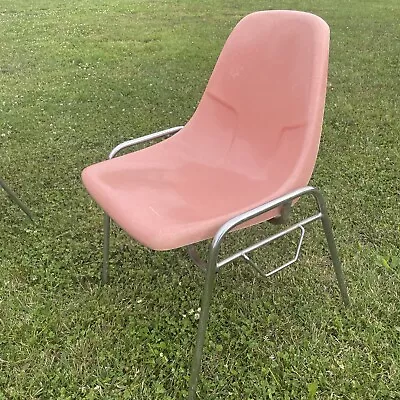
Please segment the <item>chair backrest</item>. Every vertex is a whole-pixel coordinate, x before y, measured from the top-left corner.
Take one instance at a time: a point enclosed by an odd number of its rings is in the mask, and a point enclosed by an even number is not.
[[[201,100],[193,116],[184,129],[193,151],[202,157],[203,161],[222,165],[240,172],[244,167],[255,179],[266,180],[276,186],[287,180],[290,187],[306,186],[311,176],[318,151],[324,108],[326,90],[329,46],[329,27],[322,19],[312,14],[294,11],[262,11],[248,15],[239,22],[230,35],[220,55]]]

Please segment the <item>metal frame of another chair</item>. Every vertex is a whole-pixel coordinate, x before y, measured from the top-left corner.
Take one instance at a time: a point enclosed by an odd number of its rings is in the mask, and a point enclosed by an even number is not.
[[[13,202],[19,206],[29,218],[33,223],[33,216],[29,209],[27,207],[17,196],[12,190],[4,181],[4,180],[0,178],[0,187],[2,187]]]
[[[207,262],[201,260],[194,245],[188,245],[188,253],[193,262],[206,270],[204,288],[201,303],[201,309],[196,342],[192,363],[188,399],[191,400],[195,399],[201,366],[201,361],[209,315],[209,310],[218,270],[234,260],[241,258],[252,266],[262,277],[266,278],[289,266],[298,260],[305,232],[305,226],[320,219],[324,231],[342,298],[346,306],[350,302],[344,277],[333,234],[331,223],[328,215],[325,201],[320,191],[313,187],[307,186],[291,192],[234,217],[221,226],[210,244]],[[286,222],[293,201],[307,195],[314,197],[318,211],[315,214],[296,223],[283,230],[252,245],[218,262],[218,257],[221,244],[227,234],[236,228],[250,220],[279,207],[283,210],[281,216],[271,221],[276,224]],[[250,252],[264,246],[296,230],[300,230],[300,237],[295,256],[291,260],[267,273],[260,268],[249,256]],[[116,146],[109,155],[109,159],[113,158],[123,149],[172,135],[180,131],[183,127],[179,126],[126,141]],[[101,275],[102,283],[107,283],[109,279],[109,254],[110,232],[110,217],[104,213],[104,234],[103,265]]]

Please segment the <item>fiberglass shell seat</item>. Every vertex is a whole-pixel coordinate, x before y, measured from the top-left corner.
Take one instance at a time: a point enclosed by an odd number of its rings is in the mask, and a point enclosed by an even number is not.
[[[239,257],[245,260],[264,276],[268,276],[297,261],[304,232],[304,225],[321,219],[344,302],[348,303],[347,291],[323,197],[317,189],[307,186],[314,168],[320,140],[326,89],[329,45],[329,27],[323,20],[313,14],[291,11],[267,11],[252,13],[239,22],[227,40],[194,115],[184,127],[176,127],[122,143],[111,152],[108,160],[87,167],[82,174],[84,184],[90,194],[105,212],[103,282],[108,280],[108,265],[110,218],[136,240],[153,249],[164,250],[185,246],[213,237],[208,256],[198,333],[189,389],[189,399],[195,396],[211,298],[218,268]],[[220,244],[228,232],[267,220],[278,221],[302,195],[312,195],[318,206],[318,213],[223,260],[218,262]],[[252,250],[265,245],[296,229],[301,229],[300,243],[294,259],[265,275],[247,256]],[[120,150],[141,143],[170,135],[168,139],[136,152],[114,158]]]
[[[329,29],[323,21],[310,15],[285,12],[259,12],[244,18],[231,34],[222,51],[197,110],[186,126],[172,137],[146,149],[91,166],[84,171],[83,180],[91,196],[118,225],[134,238],[146,246],[158,250],[172,249],[212,237],[224,222],[236,215],[307,184],[312,173],[318,149],[323,114],[328,56]],[[275,217],[280,210],[272,210],[264,219]]]

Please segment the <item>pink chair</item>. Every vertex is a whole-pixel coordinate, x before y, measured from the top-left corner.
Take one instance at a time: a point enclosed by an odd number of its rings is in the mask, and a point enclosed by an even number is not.
[[[131,236],[145,246],[157,250],[165,250],[188,246],[191,257],[198,265],[206,265],[206,278],[202,301],[197,340],[193,361],[189,391],[189,400],[195,397],[211,298],[217,271],[226,264],[238,258],[246,260],[264,276],[269,276],[297,260],[304,234],[304,226],[314,221],[321,220],[331,255],[341,294],[345,303],[350,302],[323,197],[317,189],[307,186],[316,161],[323,117],[327,78],[329,43],[329,26],[320,18],[311,14],[293,11],[266,11],[250,14],[239,22],[227,40],[196,111],[187,124],[124,142],[113,149],[108,160],[87,167],[82,174],[83,182],[90,194],[105,212],[104,260],[102,274],[103,283],[108,281],[108,265],[110,218]],[[268,220],[275,223],[286,222],[291,206],[303,195],[312,196],[316,201],[317,210],[315,214],[223,260],[218,261],[220,245],[228,232]],[[267,274],[248,257],[251,251],[271,242],[295,230],[300,230],[301,236],[295,258]],[[148,141],[170,135],[168,139],[136,152],[114,158],[120,150]],[[201,262],[193,244],[212,237],[207,263]]]

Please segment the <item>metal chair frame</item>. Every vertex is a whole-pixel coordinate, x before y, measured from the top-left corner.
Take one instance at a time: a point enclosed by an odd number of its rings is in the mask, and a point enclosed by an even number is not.
[[[4,180],[0,178],[0,187],[2,187],[13,202],[19,206],[29,218],[33,223],[33,216],[29,209],[27,207],[17,196],[12,190],[4,181]]]
[[[220,268],[234,260],[241,258],[247,262],[262,276],[266,278],[285,268],[298,260],[305,232],[304,226],[318,220],[321,220],[342,298],[345,305],[350,303],[345,281],[333,234],[331,223],[328,215],[325,201],[320,191],[313,187],[308,186],[299,189],[268,202],[234,217],[222,225],[215,235],[210,245],[207,262],[202,261],[193,245],[188,245],[188,252],[191,259],[198,265],[206,269],[205,283],[201,303],[201,309],[196,342],[192,364],[188,400],[195,400],[201,365],[201,361],[209,315],[209,310],[217,273]],[[272,223],[279,224],[287,221],[293,200],[308,195],[314,197],[318,209],[317,213],[294,224],[287,228],[240,251],[218,262],[218,257],[221,245],[226,235],[240,225],[269,211],[278,207],[282,207],[281,217],[275,218]],[[292,260],[271,271],[266,273],[250,259],[249,253],[256,249],[266,245],[292,232],[299,229],[301,233],[295,256]],[[114,148],[109,155],[109,159],[114,158],[121,150],[157,139],[169,136],[178,132],[184,127],[179,126],[123,142]],[[102,282],[107,284],[109,277],[110,217],[104,213],[104,234],[103,265],[101,274]]]

